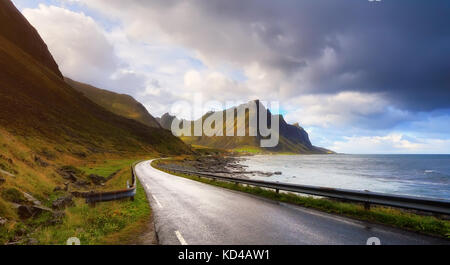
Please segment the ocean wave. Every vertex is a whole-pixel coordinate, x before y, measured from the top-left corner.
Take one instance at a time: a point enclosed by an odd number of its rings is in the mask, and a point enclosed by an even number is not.
[[[377,192],[403,194],[408,193],[415,196],[436,197],[450,199],[450,157],[437,161],[431,156],[424,156],[419,159],[409,156],[355,156],[344,157],[313,156],[299,156],[285,157],[281,156],[251,157],[242,163],[249,166],[248,170],[283,171],[283,176],[273,176],[273,180],[306,185],[323,186],[334,188],[342,188],[360,190],[369,189]],[[268,159],[272,163],[267,163]]]

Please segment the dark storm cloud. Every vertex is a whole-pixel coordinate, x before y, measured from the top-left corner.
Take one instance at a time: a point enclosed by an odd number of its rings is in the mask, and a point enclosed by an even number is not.
[[[292,84],[291,95],[318,93],[334,93],[348,91],[383,93],[399,107],[415,111],[450,107],[450,13],[450,1],[440,0],[427,1],[385,0],[374,2],[363,0],[336,1],[332,0],[279,1],[267,0],[240,0],[174,1],[170,0],[148,1],[90,0],[85,3],[95,2],[107,5],[119,12],[128,12],[127,20],[147,19],[148,23],[155,24],[179,42],[196,50],[210,58],[228,61],[244,66],[256,62],[269,71],[280,71]]]
[[[430,109],[450,106],[450,31],[450,1],[383,1],[379,4],[361,0],[345,1],[256,1],[247,1],[243,7],[240,1],[207,1],[201,5],[205,12],[216,14],[226,23],[226,19],[240,20],[247,24],[259,20],[266,30],[255,31],[257,35],[275,54],[275,60],[267,62],[287,72],[295,71],[300,68],[308,66],[308,61],[314,61],[327,46],[335,50],[338,60],[338,66],[333,71],[317,76],[313,92],[319,93],[351,90],[387,93],[404,107],[416,109]],[[334,80],[347,73],[356,73],[355,79],[340,86],[333,85]],[[277,42],[278,36],[286,36],[291,39],[288,46]]]

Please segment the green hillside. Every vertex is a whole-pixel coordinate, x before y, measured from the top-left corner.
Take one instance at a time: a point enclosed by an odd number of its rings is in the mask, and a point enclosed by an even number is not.
[[[156,119],[151,115],[148,112],[144,106],[129,95],[116,93],[79,82],[73,80],[69,78],[65,77],[65,81],[71,86],[75,89],[80,92],[94,102],[108,110],[118,115],[138,121],[150,127],[160,128],[161,127]]]
[[[260,148],[260,141],[264,138],[260,135],[254,136],[249,136],[249,113],[247,109],[245,113],[246,129],[245,136],[236,136],[232,137],[220,136],[182,136],[181,139],[187,144],[238,151],[238,152],[255,153],[267,152],[282,153],[309,154],[322,154],[333,153],[331,151],[312,145],[307,132],[297,123],[293,125],[288,124],[284,119],[282,115],[279,116],[279,142],[277,146],[270,148]],[[224,117],[223,128],[223,136],[230,132],[234,132],[234,135],[237,135],[237,108],[247,108],[251,102],[229,109],[235,111],[235,116],[234,120],[226,121],[226,110],[218,112],[209,112],[202,117],[202,122],[211,115],[221,115]],[[159,120],[162,127],[170,130],[173,120],[177,118],[166,113]],[[194,121],[190,121],[192,130],[190,135],[193,135],[193,131],[194,123],[200,122],[200,119]],[[270,121],[272,114],[263,107],[264,112],[268,114],[268,121]]]
[[[25,193],[37,199],[48,208],[57,196],[68,195],[67,191],[55,191],[69,182],[70,191],[77,190],[115,189],[125,187],[126,180],[130,178],[129,164],[142,158],[189,153],[191,149],[168,131],[158,127],[150,127],[140,122],[117,115],[98,105],[66,83],[45,44],[34,29],[9,0],[1,0],[0,6],[0,40],[0,243],[22,240],[36,229],[50,229],[54,223],[48,214],[37,215],[32,218],[22,219],[18,206],[29,206],[35,203],[26,198]],[[82,167],[87,165],[91,168],[106,164],[113,160],[123,160],[127,162],[120,174],[103,187],[89,181],[88,175],[77,171],[77,182],[69,180],[61,173],[61,169],[73,170],[74,167]],[[85,206],[83,200],[79,199],[72,213],[66,211],[67,217],[64,222],[78,221],[80,231],[93,236],[100,231],[83,230],[90,219],[85,219],[85,214],[96,216],[95,210],[77,211]],[[114,208],[127,214],[123,204],[117,203]],[[126,220],[117,218],[124,225],[113,229],[109,233],[125,227]],[[52,242],[51,235],[44,242]],[[148,205],[144,196],[142,205]]]

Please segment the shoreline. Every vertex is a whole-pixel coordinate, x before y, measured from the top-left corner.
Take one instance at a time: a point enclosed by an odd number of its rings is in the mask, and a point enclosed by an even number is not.
[[[347,202],[329,198],[320,198],[312,196],[295,194],[288,192],[282,192],[278,193],[275,191],[257,187],[250,187],[250,186],[203,178],[192,174],[176,173],[166,169],[162,159],[152,162],[152,166],[167,173],[177,176],[219,187],[251,194],[276,201],[318,210],[328,213],[351,218],[357,220],[366,221],[370,223],[379,224],[416,232],[422,234],[434,236],[449,240],[448,227],[449,221],[441,215],[436,216],[431,214],[410,210],[399,209],[385,206],[375,205],[368,212],[361,203]]]
[[[247,170],[248,166],[240,164],[241,161],[253,156],[237,156],[231,155],[227,156],[215,155],[205,156],[191,157],[191,159],[185,157],[180,160],[169,160],[161,161],[160,167],[166,170],[184,170],[215,174],[223,176],[245,179],[250,179],[249,175],[253,176],[257,175],[260,177],[270,177],[274,175],[280,175],[282,172],[278,172],[252,171]]]
[[[222,176],[243,179],[254,179],[324,187],[357,190],[369,190],[373,192],[387,193],[390,194],[397,193],[405,195],[438,199],[449,199],[444,186],[439,190],[433,190],[432,193],[430,189],[418,190],[421,188],[426,188],[437,184],[428,175],[433,174],[447,174],[433,170],[433,165],[423,172],[424,175],[417,176],[423,178],[428,177],[428,182],[424,182],[419,179],[415,178],[415,172],[409,172],[412,170],[402,170],[397,174],[411,174],[410,177],[402,178],[396,177],[395,172],[390,175],[382,170],[380,171],[375,167],[371,167],[369,171],[370,175],[359,174],[358,166],[349,172],[348,166],[344,167],[332,164],[334,160],[340,161],[339,156],[323,157],[326,160],[331,159],[331,162],[326,162],[324,168],[318,168],[314,166],[315,161],[322,161],[321,157],[314,157],[300,155],[296,158],[291,156],[281,157],[277,158],[267,154],[249,155],[242,155],[234,153],[210,153],[206,155],[183,156],[168,160],[160,165],[168,170],[177,170],[192,171],[202,173],[216,174]],[[287,165],[293,161],[299,159],[303,161],[298,163],[304,164],[298,171],[294,170],[289,166],[287,167],[279,161],[286,161]],[[302,169],[306,170],[307,174],[301,172]],[[361,155],[354,155],[357,159]],[[335,169],[328,172],[328,169]],[[376,155],[374,159],[378,159]],[[331,175],[332,172],[337,173]]]

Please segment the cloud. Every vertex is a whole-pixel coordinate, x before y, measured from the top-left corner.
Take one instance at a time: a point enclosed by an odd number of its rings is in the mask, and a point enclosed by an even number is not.
[[[120,61],[114,53],[114,49],[107,39],[104,32],[91,17],[62,8],[54,6],[47,6],[42,4],[36,9],[27,9],[23,10],[24,16],[36,27],[40,34],[46,42],[51,52],[64,74],[77,80],[99,85],[105,80],[109,78],[120,66]]]
[[[410,154],[420,153],[437,154],[447,154],[450,149],[450,139],[438,139],[418,138],[410,137],[401,133],[391,133],[384,136],[363,136],[345,137],[345,141],[337,141],[331,146],[332,150],[339,152],[352,153],[358,154],[363,153],[387,153]]]
[[[244,100],[249,97],[249,92],[244,85],[233,80],[227,76],[222,73],[215,71],[202,71],[190,70],[185,73],[184,78],[184,85],[185,89],[184,91],[188,96],[192,93],[198,93],[202,94],[205,101],[212,100],[220,100],[223,102],[236,99],[236,95],[240,95]]]
[[[280,101],[288,122],[298,122],[310,132],[315,144],[346,152],[387,152],[391,146],[393,152],[422,151],[449,149],[446,141],[449,129],[450,89],[446,69],[450,69],[450,38],[449,17],[446,13],[450,5],[447,1],[435,1],[431,3],[420,1],[383,1],[379,3],[358,0],[340,1],[319,0],[311,1],[228,0],[192,1],[157,0],[150,1],[132,0],[59,0],[50,2],[64,7],[29,4],[23,5],[35,8],[22,11],[44,38],[64,74],[77,80],[122,93],[130,94],[145,105],[152,115],[158,116],[170,110],[173,103],[179,100],[191,100],[194,95],[201,93],[203,100],[240,101],[255,99]]]
[[[119,28],[114,28],[108,32],[91,17],[81,12],[75,12],[65,8],[40,4],[36,9],[27,8],[22,11],[24,15],[39,32],[45,41],[58,64],[63,74],[75,80],[93,85],[97,87],[131,95],[143,101],[147,108],[154,110],[154,102],[161,102],[147,95],[145,91],[150,91],[158,81],[158,70],[150,74],[145,67],[157,57],[151,55],[158,54],[160,50],[149,51],[145,45],[141,45],[131,42]],[[169,105],[168,99],[175,100],[173,95],[166,93],[164,102]],[[159,58],[156,62],[157,64],[163,60]],[[163,112],[160,107],[156,109]]]
[[[313,95],[301,96],[290,100],[288,104],[298,109],[291,109],[286,116],[286,120],[293,122],[300,122],[306,126],[317,126],[327,128],[347,128],[356,127],[364,129],[382,129],[391,128],[403,122],[414,120],[414,116],[410,113],[397,109],[393,108],[390,102],[381,94],[354,92],[342,92],[335,94]]]
[[[412,110],[428,110],[449,107],[450,103],[445,98],[450,96],[447,74],[443,69],[450,69],[450,61],[446,59],[450,53],[449,27],[450,17],[445,12],[450,6],[447,1],[435,1],[431,3],[420,1],[384,1],[378,4],[360,0],[338,1],[287,1],[251,0],[243,2],[237,0],[185,1],[157,0],[153,1],[87,0],[78,1],[122,20],[127,34],[143,41],[156,41],[180,44],[196,51],[200,59],[210,67],[216,67],[224,62],[230,63],[247,72],[249,79],[256,82],[248,69],[257,66],[266,86],[284,99],[305,94],[339,93],[345,91],[357,91],[371,93],[386,93],[397,107]],[[258,94],[263,95],[268,91],[263,86]]]

